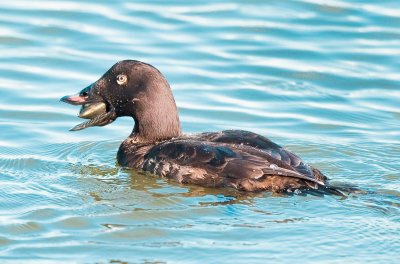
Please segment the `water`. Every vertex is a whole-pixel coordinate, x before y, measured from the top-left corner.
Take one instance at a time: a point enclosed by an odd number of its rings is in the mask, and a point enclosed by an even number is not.
[[[167,4],[160,1],[25,1],[1,1],[0,7],[0,262],[31,263],[126,263],[158,262],[181,263],[263,263],[267,262],[300,263],[395,263],[400,257],[400,12],[399,1],[334,1],[312,0],[290,1],[171,1]],[[344,199],[338,197],[303,195],[285,196],[266,193],[243,195],[231,190],[216,190],[187,186],[123,169],[116,165],[115,155],[120,142],[130,133],[133,123],[129,118],[116,120],[112,125],[72,133],[67,130],[78,123],[77,108],[57,102],[61,96],[76,92],[97,79],[116,61],[130,58],[152,63],[165,74],[174,91],[184,131],[190,133],[228,129],[248,129],[264,135],[294,151],[327,174],[337,184],[353,184],[364,190],[365,194],[354,194]]]

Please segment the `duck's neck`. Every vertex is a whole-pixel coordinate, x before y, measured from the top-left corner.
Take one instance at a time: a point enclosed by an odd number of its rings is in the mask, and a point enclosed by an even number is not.
[[[165,107],[150,106],[146,107],[144,111],[134,117],[135,125],[130,137],[136,139],[134,140],[141,143],[150,142],[154,142],[179,137],[182,133],[178,114],[176,106],[173,100],[167,108],[164,101],[163,106]]]
[[[167,119],[159,120],[162,122],[151,122],[154,120],[139,120],[135,119],[135,125],[133,130],[129,138],[134,138],[135,140],[142,143],[147,142],[154,142],[173,138],[181,136],[181,130],[179,120],[178,118],[174,119],[175,120]]]

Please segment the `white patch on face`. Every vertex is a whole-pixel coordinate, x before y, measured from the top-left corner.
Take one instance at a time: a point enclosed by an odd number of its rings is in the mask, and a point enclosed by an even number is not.
[[[116,80],[118,84],[118,85],[122,85],[126,83],[127,81],[127,76],[123,74],[119,74],[116,79]]]

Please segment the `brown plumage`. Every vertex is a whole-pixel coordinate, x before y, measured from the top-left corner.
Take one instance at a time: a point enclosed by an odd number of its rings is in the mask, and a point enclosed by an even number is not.
[[[219,132],[204,133],[196,135],[183,135],[181,131],[178,114],[173,96],[167,81],[157,69],[150,65],[137,61],[127,61],[118,62],[96,82],[81,91],[79,95],[63,97],[61,100],[69,103],[82,105],[81,116],[90,120],[71,129],[78,130],[91,126],[102,126],[110,123],[120,116],[131,116],[135,121],[135,126],[131,134],[121,145],[118,151],[117,158],[120,165],[145,171],[186,184],[194,184],[209,187],[231,187],[243,191],[257,191],[268,190],[276,192],[293,191],[300,189],[311,189],[315,190],[328,189],[325,185],[327,178],[318,170],[304,163],[297,155],[283,148],[262,136],[251,132],[239,130],[230,130]]]
[[[251,132],[238,130],[229,130],[215,133],[207,133],[191,136],[184,136],[155,143],[140,143],[131,138],[124,141],[120,146],[117,156],[118,162],[123,166],[141,169],[166,178],[173,179],[181,183],[202,185],[208,187],[232,187],[244,191],[254,191],[269,190],[278,192],[309,188],[317,189],[319,185],[323,186],[326,179],[319,171],[307,165],[296,155],[283,148],[264,137]]]

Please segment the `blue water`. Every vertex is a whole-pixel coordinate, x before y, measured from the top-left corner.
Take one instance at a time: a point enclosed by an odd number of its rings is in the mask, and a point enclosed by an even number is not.
[[[400,255],[400,1],[301,0],[297,1],[131,1],[67,1],[19,0],[0,2],[0,263],[27,263],[160,263],[367,263],[396,263]],[[137,59],[154,65],[168,78],[175,96],[184,131],[190,133],[231,129],[246,129],[262,134],[293,151],[329,176],[334,184],[355,185],[364,191],[347,197],[300,195],[288,196],[265,193],[244,195],[231,190],[216,190],[183,185],[120,168],[116,163],[115,155],[121,141],[129,135],[134,122],[124,117],[106,127],[92,128],[79,132],[67,132],[78,123],[77,108],[58,102],[61,96],[74,93],[96,80],[112,65],[120,59]]]

